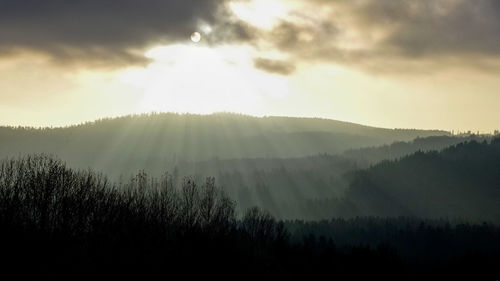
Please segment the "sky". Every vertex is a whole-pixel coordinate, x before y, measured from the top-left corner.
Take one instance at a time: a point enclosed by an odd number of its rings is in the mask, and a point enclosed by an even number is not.
[[[162,0],[0,0],[0,125],[45,126],[63,126],[97,119],[151,111],[190,113],[234,112],[258,116],[291,116],[328,118],[387,128],[411,128],[490,132],[500,128],[500,0]],[[194,32],[199,32],[200,40],[191,40]]]

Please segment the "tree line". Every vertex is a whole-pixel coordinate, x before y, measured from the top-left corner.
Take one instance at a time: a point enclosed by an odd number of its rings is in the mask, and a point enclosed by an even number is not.
[[[159,178],[150,177],[144,171],[127,180],[116,183],[108,180],[106,176],[89,170],[79,171],[67,167],[61,160],[45,155],[36,155],[2,161],[0,165],[0,266],[3,274],[14,274],[19,278],[28,276],[40,279],[151,278],[156,275],[165,278],[197,278],[283,280],[317,278],[324,276],[342,279],[370,278],[376,276],[392,279],[417,279],[431,272],[436,275],[474,274],[478,277],[495,277],[496,267],[490,266],[500,261],[496,243],[486,252],[472,244],[468,251],[450,258],[434,260],[435,264],[416,263],[399,254],[398,249],[388,245],[359,240],[342,244],[341,232],[333,231],[333,235],[326,235],[313,225],[297,222],[293,225],[276,219],[267,212],[256,208],[250,208],[239,216],[235,204],[216,183],[214,178],[208,178],[200,184],[189,177],[182,179],[177,187],[172,176],[167,174]],[[484,240],[500,238],[498,228],[491,226],[495,231],[486,232],[471,228],[474,239]],[[478,267],[463,267],[450,273],[442,265],[456,266],[470,263],[472,257]],[[430,233],[424,229],[423,234],[416,233],[420,238]]]

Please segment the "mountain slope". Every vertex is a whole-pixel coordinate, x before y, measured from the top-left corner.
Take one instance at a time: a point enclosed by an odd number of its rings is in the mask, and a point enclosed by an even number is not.
[[[354,160],[359,166],[366,167],[372,165],[384,160],[394,160],[407,155],[412,154],[418,151],[439,151],[453,145],[474,140],[478,142],[489,141],[494,137],[491,135],[472,135],[465,136],[467,135],[449,136],[445,135],[441,136],[432,136],[424,138],[419,137],[409,142],[398,141],[391,144],[375,147],[368,147],[357,149],[352,149],[345,151],[342,155],[344,158]]]
[[[105,119],[72,127],[36,129],[30,128],[0,128],[0,157],[29,153],[48,153],[57,155],[74,167],[91,167],[114,176],[121,174],[127,174],[143,169],[157,173],[166,169],[171,164],[181,160],[196,161],[216,158],[297,157],[323,153],[335,154],[350,149],[387,144],[396,141],[408,141],[420,137],[449,134],[441,131],[405,130],[375,128],[349,123],[324,119],[277,117],[266,117],[262,118],[231,114],[198,115],[165,113],[161,114],[138,115],[111,119]]]
[[[388,216],[409,215],[423,217],[462,217],[478,219],[488,219],[500,221],[500,210],[497,205],[500,200],[500,139],[496,138],[490,143],[473,141],[456,145],[439,152],[419,152],[396,161],[385,161],[365,170],[354,173],[350,186],[346,194],[346,199],[353,203],[356,207],[358,214],[367,214],[381,216]]]

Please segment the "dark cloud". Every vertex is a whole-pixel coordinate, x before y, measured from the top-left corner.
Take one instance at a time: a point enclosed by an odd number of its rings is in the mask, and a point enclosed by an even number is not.
[[[263,30],[235,18],[227,9],[227,2],[232,0],[24,0],[0,0],[0,56],[26,50],[48,54],[54,61],[110,66],[148,63],[143,50],[156,44],[167,44],[189,40],[189,35],[203,24],[212,25],[213,33],[204,36],[203,42],[210,45],[234,42],[250,44],[260,49],[284,52],[291,58],[289,62],[268,60],[260,58],[255,59],[255,66],[263,70],[283,74],[292,74],[294,62],[305,60],[331,61],[339,63],[400,69],[411,63],[448,60],[458,64],[462,62],[480,66],[481,62],[500,56],[500,0],[302,0],[304,8],[295,12],[271,30]]]
[[[225,0],[84,0],[0,0],[0,48],[3,52],[25,50],[40,52],[48,54],[54,59],[62,61],[90,61],[115,64],[143,63],[147,61],[143,54],[143,49],[153,44],[188,40],[190,34],[197,29],[199,24],[203,23],[216,25],[227,15],[223,4]],[[231,32],[227,36],[236,37]]]
[[[399,71],[407,67],[423,69],[422,64],[435,63],[435,67],[462,64],[473,66],[481,66],[483,62],[500,56],[500,1],[494,0],[355,0],[348,1],[318,0],[308,1],[303,0],[306,8],[295,13],[300,16],[300,20],[287,20],[278,25],[274,29],[263,36],[276,48],[288,54],[294,61],[303,60],[331,61],[339,63],[361,65],[378,71],[382,69]],[[317,11],[330,10],[330,15],[321,17]]]
[[[411,1],[407,0],[399,1],[371,1],[359,5],[357,9],[358,15],[369,25],[381,26],[392,30],[387,38],[381,42],[381,47],[392,47],[407,56],[434,56],[464,54],[500,55],[500,0],[429,0]]]
[[[294,72],[295,70],[295,66],[294,64],[287,61],[276,60],[261,58],[257,58],[254,60],[254,64],[256,68],[269,72],[282,75],[288,75]]]
[[[314,21],[314,23],[299,24],[292,21],[282,21],[270,31],[255,30],[251,30],[252,33],[250,42],[257,40],[263,41],[267,44],[271,44],[274,49],[287,53],[291,55],[289,61],[279,60],[272,60],[261,58],[254,59],[254,65],[258,68],[273,73],[277,73],[283,75],[287,75],[292,74],[295,70],[296,61],[305,60],[309,60],[317,58],[324,60],[324,56],[320,54],[321,49],[327,48],[328,44],[335,42],[336,37],[339,33],[337,27],[330,22],[326,21]]]

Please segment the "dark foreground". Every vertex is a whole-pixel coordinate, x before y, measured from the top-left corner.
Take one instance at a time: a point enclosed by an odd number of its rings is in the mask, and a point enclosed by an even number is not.
[[[421,221],[414,219],[382,219],[370,218],[307,223],[298,221],[285,223],[277,220],[267,213],[254,208],[248,210],[240,219],[235,212],[235,203],[222,192],[210,177],[202,186],[186,178],[177,189],[172,179],[167,175],[160,179],[152,179],[142,172],[126,183],[109,183],[106,178],[90,171],[82,172],[73,171],[57,160],[43,156],[34,156],[21,159],[2,162],[0,169],[0,269],[2,275],[20,278],[72,280],[119,279],[155,280],[164,279],[209,278],[237,280],[312,280],[316,279],[347,280],[370,280],[378,278],[401,280],[457,280],[496,280],[500,278],[500,228],[491,224],[439,221]]]

